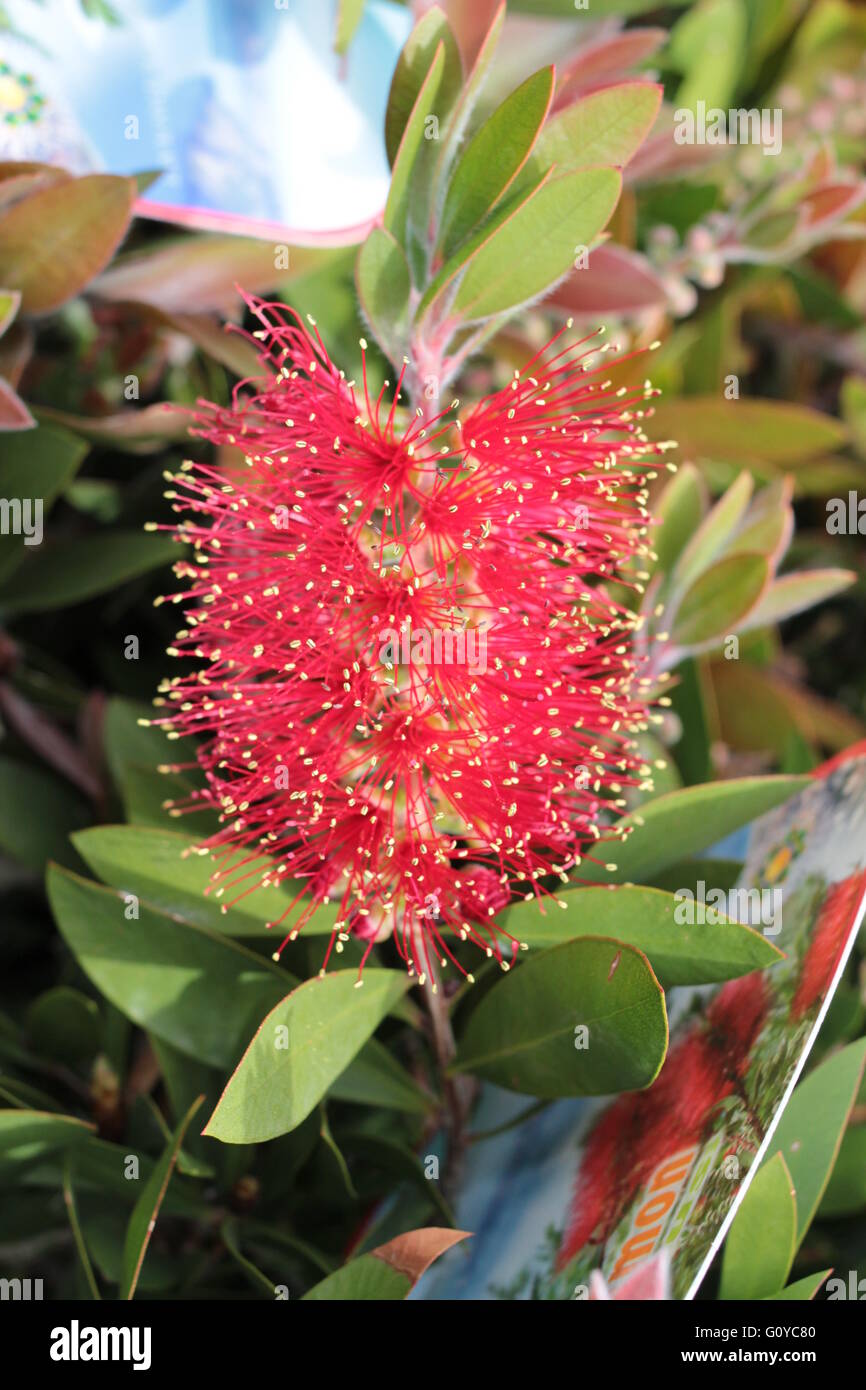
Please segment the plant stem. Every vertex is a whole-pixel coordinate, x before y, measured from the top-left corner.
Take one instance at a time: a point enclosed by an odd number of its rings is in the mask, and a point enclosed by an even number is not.
[[[444,1102],[442,1121],[446,1130],[448,1143],[442,1184],[443,1194],[448,1198],[456,1186],[468,1140],[466,1124],[476,1093],[476,1085],[470,1077],[448,1076],[448,1070],[456,1055],[456,1045],[451,1025],[449,1005],[442,989],[435,963],[431,963],[431,973],[426,976],[423,987],[430,1020],[432,1037]]]

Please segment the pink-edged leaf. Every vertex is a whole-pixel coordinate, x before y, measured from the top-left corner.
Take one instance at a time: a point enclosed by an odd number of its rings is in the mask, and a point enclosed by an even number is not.
[[[34,428],[36,423],[27,406],[14,389],[6,380],[0,377],[0,431],[15,431]]]
[[[633,158],[655,123],[661,105],[662,89],[658,84],[641,81],[628,81],[603,88],[562,109],[548,121],[537,143],[528,165],[536,175],[551,165],[555,165],[559,174],[592,165],[625,166]]]
[[[619,171],[608,166],[572,170],[548,181],[507,220],[471,259],[454,300],[454,313],[466,321],[477,321],[508,311],[546,292],[572,268],[575,245],[591,246],[610,218],[620,196],[622,183]]]
[[[660,48],[667,38],[666,30],[658,28],[635,29],[603,38],[583,48],[563,70],[558,81],[554,107],[555,111],[600,84],[613,78],[620,77],[637,64],[645,60]]]
[[[101,298],[117,302],[144,302],[169,314],[211,311],[236,312],[240,306],[239,284],[251,292],[267,290],[318,267],[344,253],[339,250],[289,246],[288,251],[289,270],[276,268],[278,247],[272,242],[242,237],[209,234],[194,235],[159,243],[155,247],[123,256],[90,287]]]
[[[6,288],[21,291],[23,312],[34,314],[48,313],[85,288],[110,260],[128,229],[136,189],[133,179],[98,174],[59,181],[30,195],[10,208],[0,220],[0,276]]]
[[[435,85],[429,95],[437,98],[441,105],[427,105],[424,115],[434,112],[442,119],[462,86],[462,66],[458,47],[445,15],[439,5],[428,6],[411,32],[399,56],[391,82],[385,116],[385,142],[389,163],[394,166],[412,114],[435,59],[437,51],[441,45],[443,61]]]
[[[468,236],[504,195],[526,162],[549,110],[553,92],[554,70],[549,66],[532,75],[505,100],[479,129],[464,150],[451,175],[441,219],[441,242],[446,256],[452,253]]]
[[[646,257],[612,243],[605,243],[590,251],[588,267],[574,271],[553,294],[552,301],[575,315],[595,315],[630,313],[665,304],[667,297],[665,286]]]
[[[843,218],[861,204],[866,196],[866,183],[839,183],[825,186],[805,195],[800,202],[800,206],[805,215],[806,226],[813,227],[831,219]]]
[[[794,480],[789,474],[772,481],[756,495],[743,518],[732,540],[726,547],[726,554],[733,554],[742,551],[758,551],[768,555],[774,565],[778,563],[790,544],[794,523],[791,501],[793,496]]]
[[[186,439],[192,418],[186,409],[170,403],[157,403],[138,410],[131,410],[103,416],[79,416],[45,407],[39,407],[40,418],[58,425],[96,443],[108,443],[132,453],[147,453],[162,447],[166,441]]]
[[[413,172],[424,140],[426,124],[431,111],[436,111],[445,78],[446,46],[441,41],[436,48],[429,68],[418,90],[417,95],[403,126],[400,141],[393,158],[391,182],[383,219],[384,227],[401,245],[405,239]]]
[[[505,8],[505,0],[445,0],[444,9],[459,48],[466,71],[470,71],[475,63],[495,20]]]
[[[439,307],[446,293],[475,256],[481,252],[493,240],[500,229],[523,212],[537,195],[539,191],[552,177],[551,170],[535,184],[496,209],[480,228],[450,257],[428,286],[418,306],[414,317],[419,324],[431,309]]]
[[[771,584],[741,630],[743,631],[773,624],[816,605],[849,587],[857,578],[854,572],[841,569],[830,568],[822,570],[802,571],[786,575]]]
[[[769,583],[770,567],[766,556],[751,552],[721,559],[699,575],[686,593],[676,612],[671,628],[671,640],[675,647],[697,647],[716,642],[726,635],[741,630],[746,619],[760,601]]]
[[[672,587],[680,594],[720,555],[742,521],[752,496],[754,483],[750,473],[742,472],[703,520],[680,555],[672,576]]]
[[[694,144],[677,144],[673,137],[672,113],[664,107],[663,118],[632,158],[628,167],[628,180],[632,183],[651,180],[679,178],[720,158],[724,147]]]

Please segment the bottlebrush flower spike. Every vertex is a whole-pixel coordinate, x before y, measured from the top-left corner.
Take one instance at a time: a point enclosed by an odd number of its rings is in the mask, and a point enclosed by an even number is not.
[[[791,1018],[798,1021],[817,1003],[823,1000],[831,984],[843,953],[866,885],[866,872],[852,875],[829,888],[821,905],[818,920],[802,964],[800,976],[790,1009]]]
[[[539,898],[612,835],[623,789],[646,777],[633,737],[647,726],[643,682],[628,640],[637,619],[598,586],[646,550],[646,481],[659,450],[642,436],[640,404],[604,382],[595,339],[562,348],[555,339],[508,384],[459,419],[454,406],[430,420],[406,410],[399,379],[391,406],[369,396],[365,363],[362,397],[330,360],[319,335],[291,310],[250,298],[267,379],[239,384],[230,409],[203,405],[195,433],[244,453],[236,467],[185,462],[169,496],[180,515],[175,534],[194,548],[174,569],[190,586],[170,599],[189,605],[171,654],[194,659],[199,669],[163,683],[160,719],[174,737],[203,734],[197,755],[223,826],[207,845],[219,859],[214,884],[242,895],[260,884],[301,879],[304,888],[282,919],[289,941],[323,900],[339,900],[339,918],[324,961],[353,933],[371,946],[392,934],[412,974],[431,976],[431,952],[456,964],[453,934],[476,943],[507,968],[520,943],[496,925],[494,915],[514,897]]]

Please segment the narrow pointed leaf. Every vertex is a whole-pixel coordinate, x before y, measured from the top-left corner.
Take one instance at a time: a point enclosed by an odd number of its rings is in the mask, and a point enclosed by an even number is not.
[[[687,787],[647,802],[619,822],[619,829],[629,832],[624,843],[610,842],[601,846],[597,857],[583,859],[575,873],[577,881],[638,882],[645,877],[658,875],[670,865],[715,844],[736,829],[772,809],[811,784],[809,777],[770,776],[741,778]],[[615,862],[616,868],[609,872],[605,862]]]
[[[534,172],[538,173],[554,164],[562,172],[595,165],[624,166],[630,161],[652,129],[661,104],[662,90],[657,84],[641,81],[620,82],[590,94],[555,114],[547,123],[530,160]]]
[[[373,229],[360,249],[356,269],[356,280],[359,300],[365,318],[387,356],[397,367],[407,349],[408,337],[408,306],[410,290],[410,279],[407,261],[402,249],[390,232],[378,227]]]
[[[546,183],[503,224],[470,261],[455,298],[454,312],[465,321],[477,321],[522,305],[547,291],[572,268],[578,247],[590,246],[609,220],[619,198],[622,177],[611,168],[591,168],[555,177]]]
[[[829,1181],[843,1138],[850,1113],[856,1101],[866,1062],[866,1039],[860,1039],[832,1055],[806,1077],[796,1089],[783,1114],[772,1140],[770,1152],[782,1154],[789,1169],[796,1192],[798,1217],[797,1240],[798,1245],[805,1235]]]
[[[425,134],[425,125],[430,115],[437,115],[436,105],[443,78],[445,63],[445,46],[441,44],[437,48],[428,72],[420,88],[405,127],[394,162],[389,193],[384,212],[384,229],[400,243],[405,244],[412,178]]]
[[[749,617],[743,630],[772,625],[814,606],[841,592],[856,581],[856,573],[838,568],[813,571],[802,571],[785,575],[771,584]]]
[[[122,1274],[119,1293],[120,1299],[131,1300],[134,1296],[149,1243],[187,1128],[204,1099],[201,1095],[195,1100],[178,1126],[147,1182],[132,1212],[127,1230],[122,1257]]]
[[[698,646],[735,632],[759,602],[767,587],[770,577],[770,562],[765,555],[754,553],[726,557],[702,573],[687,591],[677,609],[671,632],[672,642],[681,647]]]
[[[385,142],[389,160],[393,167],[411,113],[431,66],[438,47],[442,43],[445,62],[443,96],[453,99],[460,87],[462,79],[461,60],[454,36],[441,9],[434,5],[425,14],[410,34],[396,64],[388,99],[385,120]]]
[[[796,1248],[797,1206],[793,1180],[782,1155],[778,1153],[769,1162],[763,1165],[751,1182],[727,1236],[723,1257],[719,1297],[724,1300],[749,1300],[765,1298],[782,1290],[791,1268]]]
[[[441,222],[441,244],[446,258],[469,235],[505,192],[529,156],[549,108],[553,92],[553,68],[545,68],[526,79],[483,124],[467,146],[450,179]]]
[[[548,908],[544,916],[536,903],[523,903],[513,906],[497,918],[497,925],[535,949],[590,935],[606,935],[635,947],[646,955],[655,974],[666,987],[728,980],[775,963],[782,955],[759,931],[721,914],[721,920],[697,925],[677,922],[678,900],[672,895],[655,889],[623,886],[615,888],[573,888],[559,895],[567,908]],[[743,900],[743,916],[746,912],[748,900]]]

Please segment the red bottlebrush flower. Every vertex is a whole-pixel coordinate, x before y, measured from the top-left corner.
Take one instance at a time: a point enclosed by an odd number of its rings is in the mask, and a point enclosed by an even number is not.
[[[557,1269],[563,1269],[589,1240],[605,1241],[633,1199],[667,1157],[703,1139],[707,1124],[719,1103],[736,1091],[749,1065],[750,1054],[765,1021],[768,1007],[766,981],[756,973],[726,983],[711,1000],[705,1019],[696,1020],[670,1050],[658,1078],[648,1090],[623,1095],[605,1111],[585,1142],[567,1227],[557,1257]]]
[[[817,1003],[822,1000],[830,986],[842,955],[863,894],[866,889],[866,872],[859,872],[830,887],[824,898],[811,940],[803,961],[799,981],[791,1004],[790,1015],[793,1020],[799,1020]]]
[[[184,463],[173,498],[179,539],[192,543],[194,554],[174,567],[190,587],[170,599],[187,604],[186,623],[170,653],[195,659],[200,668],[163,684],[163,722],[176,735],[204,735],[197,755],[223,826],[209,844],[222,859],[214,881],[241,894],[263,882],[301,879],[307,889],[286,915],[287,940],[294,938],[319,902],[340,899],[336,940],[353,932],[369,944],[392,933],[412,973],[430,973],[430,951],[453,961],[448,934],[470,939],[501,960],[519,947],[490,917],[513,896],[542,897],[547,876],[563,876],[616,830],[603,828],[623,789],[644,776],[632,737],[646,726],[642,681],[628,638],[636,620],[599,586],[646,548],[645,476],[657,446],[646,443],[635,403],[608,388],[586,361],[598,344],[547,349],[460,421],[452,409],[432,419],[406,412],[399,379],[391,406],[369,396],[365,366],[362,398],[331,362],[314,325],[309,330],[291,310],[250,299],[268,377],[236,387],[231,409],[203,406],[196,429],[205,439],[243,451],[243,466]]]
[[[768,1007],[768,987],[766,978],[760,971],[727,982],[713,998],[707,1012],[713,1045],[721,1055],[727,1074],[740,1079],[748,1069],[751,1052],[766,1019]]]

